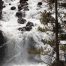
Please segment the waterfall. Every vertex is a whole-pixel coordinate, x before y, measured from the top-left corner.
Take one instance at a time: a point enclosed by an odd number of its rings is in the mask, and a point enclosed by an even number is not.
[[[3,33],[3,35],[6,39],[6,43],[5,41],[4,46],[6,46],[5,49],[5,54],[4,59],[2,63],[3,63],[3,66],[10,66],[10,65],[12,66],[12,64],[18,64],[16,65],[21,64],[31,63],[29,62],[33,63],[37,63],[39,60],[42,61],[40,56],[37,61],[35,58],[35,56],[32,56],[28,54],[28,52],[29,46],[30,48],[33,44],[37,47],[36,48],[45,47],[45,45],[41,41],[44,37],[48,39],[51,37],[48,38],[46,34],[38,32],[37,29],[40,24],[41,26],[40,19],[39,21],[40,16],[38,16],[40,12],[40,11],[41,10],[43,9],[41,7],[39,11],[39,9],[38,8],[40,7],[37,7],[37,2],[41,1],[39,0],[29,0],[27,1],[28,5],[28,9],[26,10],[24,9],[20,11],[24,13],[22,14],[24,14],[26,15],[22,18],[26,20],[26,23],[22,24],[19,24],[18,21],[19,18],[16,16],[16,14],[18,11],[19,0],[3,0],[4,2],[5,8],[3,8],[2,12],[3,12],[2,14],[3,18],[0,22],[1,27],[0,29]],[[28,25],[27,28],[25,27],[28,22],[29,22],[30,25],[32,25],[31,29]],[[12,8],[13,6],[17,8],[15,10],[11,10],[11,6]],[[21,30],[25,30],[23,31],[21,31],[17,29],[20,28]],[[52,49],[50,46],[51,50],[52,50]],[[36,10],[37,8],[38,10]],[[34,3],[36,4],[33,4]]]

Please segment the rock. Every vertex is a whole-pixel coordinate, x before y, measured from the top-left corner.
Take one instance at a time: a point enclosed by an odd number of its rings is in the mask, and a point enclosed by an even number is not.
[[[8,4],[11,5],[11,3]]]
[[[28,26],[30,26],[31,27],[35,25],[31,22],[29,22],[25,25]]]
[[[28,5],[29,4],[25,1],[29,1],[27,0],[20,0],[20,3],[21,7]]]
[[[25,27],[21,27],[17,29],[20,31],[25,31]]]
[[[19,10],[16,14],[16,15],[18,18],[22,17],[22,12],[20,11]]]
[[[18,9],[19,11],[22,10],[22,9],[21,5],[18,5]]]
[[[6,51],[5,53],[6,46],[2,46],[4,47],[0,48],[0,66],[3,62],[5,57]]]
[[[26,26],[27,27],[18,28],[19,31],[29,31],[33,28],[32,27]]]
[[[3,5],[4,1],[0,0],[0,10],[4,9],[3,8]]]
[[[23,9],[26,10],[28,10],[28,5],[27,7],[28,3],[25,1],[29,1],[27,0],[20,0],[20,6],[19,4],[18,9],[19,11]]]
[[[18,21],[19,24],[23,24],[27,21],[25,19],[21,18],[19,18]]]
[[[0,46],[2,46],[2,45],[5,41],[4,37],[1,30],[0,31]]]
[[[42,3],[43,2],[38,2],[38,6],[39,4],[41,7]]]
[[[4,4],[3,8],[7,7],[5,6]]]
[[[0,19],[2,19],[2,11],[0,11]]]
[[[29,11],[28,6],[26,6],[23,8],[25,11]]]
[[[30,31],[32,28],[33,27],[27,26],[25,27],[26,31]]]
[[[29,0],[20,0],[20,3],[24,3],[25,2]]]
[[[15,10],[17,8],[14,6],[10,8],[12,9],[10,10]]]
[[[2,45],[5,43],[5,39],[3,35],[1,29],[0,32],[0,66],[3,61],[5,54],[5,49],[6,45]]]

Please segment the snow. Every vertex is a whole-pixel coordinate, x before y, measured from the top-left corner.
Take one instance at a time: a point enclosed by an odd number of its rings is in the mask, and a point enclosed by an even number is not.
[[[65,45],[66,44],[66,40],[61,40],[60,43],[61,45]]]

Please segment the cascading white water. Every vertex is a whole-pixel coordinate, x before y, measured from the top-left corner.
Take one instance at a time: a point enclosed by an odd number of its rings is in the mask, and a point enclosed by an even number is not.
[[[41,39],[45,37],[47,39],[51,38],[50,37],[49,35],[49,38],[46,34],[38,32],[37,29],[38,26],[41,25],[40,21],[39,20],[40,16],[39,12],[40,14],[40,11],[42,11],[46,9],[44,7],[40,8],[37,7],[37,2],[41,1],[39,0],[28,0],[28,5],[29,11],[25,11],[26,16],[25,17],[26,20],[29,21],[33,22],[35,26],[33,28],[31,31],[24,31],[22,32],[17,29],[20,27],[22,27],[26,25],[26,23],[24,24],[19,24],[17,20],[19,19],[15,16],[15,15],[18,10],[18,7],[17,9],[19,2],[20,1],[14,0],[12,1],[14,2],[11,1],[11,5],[9,5],[10,1],[10,0],[4,0],[5,2],[5,6],[7,7],[3,8],[3,12],[2,10],[3,14],[3,19],[4,20],[0,21],[0,24],[2,25],[1,28],[2,32],[3,30],[3,35],[7,38],[7,42],[5,44],[6,46],[5,53],[6,51],[5,56],[3,64],[4,62],[4,66],[11,66],[7,64],[10,64],[8,63],[13,64],[19,64],[28,63],[32,60],[28,59],[30,58],[30,55],[28,53],[28,49],[31,43],[32,45],[34,40],[35,42],[35,44],[37,48],[42,47],[40,46],[45,47],[45,46],[41,41]],[[11,10],[9,9],[13,6],[17,7],[16,8],[16,10]],[[33,62],[38,62],[35,60],[35,59],[31,61]],[[38,59],[42,60],[41,59],[40,56]],[[37,19],[38,14],[39,16]],[[53,49],[50,47],[48,47],[52,49],[51,50]],[[31,40],[32,37],[33,40]]]

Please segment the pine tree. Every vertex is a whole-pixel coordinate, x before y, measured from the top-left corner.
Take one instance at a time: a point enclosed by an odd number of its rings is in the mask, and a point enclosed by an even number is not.
[[[60,42],[63,39],[63,40],[66,40],[66,37],[65,36],[66,36],[66,34],[64,30],[66,30],[64,27],[65,27],[65,23],[64,22],[66,22],[66,20],[65,21],[63,21],[64,16],[61,16],[62,14],[65,15],[65,13],[64,12],[62,13],[62,11],[59,12],[59,9],[61,9],[61,7],[66,8],[66,6],[65,7],[66,3],[61,3],[61,6],[59,2],[61,0],[57,1],[57,0],[47,0],[49,5],[49,7],[50,9],[49,9],[50,12],[45,11],[42,13],[41,18],[40,20],[42,24],[47,25],[48,26],[48,23],[51,23],[53,27],[53,29],[51,31],[54,32],[54,35],[55,35],[55,40],[54,41],[52,40],[52,41],[47,41],[49,45],[50,44],[53,47],[55,46],[55,49],[54,49],[56,53],[56,61],[53,66],[60,66],[61,65],[62,66],[63,63],[64,62],[60,61],[60,59],[59,59],[59,44],[60,44]],[[38,30],[45,31],[44,28],[41,28]],[[54,17],[52,17],[52,14],[55,14],[55,18]],[[54,12],[52,12],[54,7],[55,8],[55,11]],[[57,65],[55,65],[56,63]],[[63,45],[62,48],[63,48]],[[60,19],[58,20],[58,19]],[[63,2],[63,1],[62,1]],[[59,6],[58,5],[59,5]],[[58,6],[58,7],[57,6]],[[51,7],[51,8],[50,7]]]

